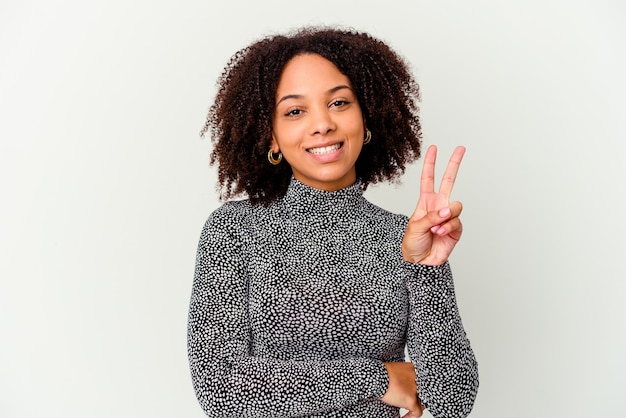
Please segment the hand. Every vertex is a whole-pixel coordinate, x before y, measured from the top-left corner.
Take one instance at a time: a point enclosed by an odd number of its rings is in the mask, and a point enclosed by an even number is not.
[[[461,161],[465,152],[465,148],[460,146],[455,149],[446,168],[438,193],[434,189],[434,177],[437,148],[432,144],[427,150],[421,175],[420,194],[415,211],[409,220],[402,244],[402,253],[403,259],[412,263],[417,263],[434,266],[443,264],[448,258],[462,234],[462,226],[459,216],[462,210],[462,205],[459,201],[450,203],[449,199],[453,188]]]
[[[380,399],[384,402],[390,405],[405,409],[409,411],[404,417],[409,418],[418,418],[422,416],[422,412],[424,408],[418,400],[416,382],[416,378],[413,364],[410,362],[386,362],[384,364],[387,370],[389,381],[389,385],[385,395]]]
[[[401,417],[403,418],[418,418],[422,417],[424,408],[425,407],[421,406],[415,411],[410,411],[406,414]]]

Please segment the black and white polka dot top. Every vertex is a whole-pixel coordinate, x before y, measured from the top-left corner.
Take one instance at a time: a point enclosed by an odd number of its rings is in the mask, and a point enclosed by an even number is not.
[[[419,397],[434,417],[465,417],[472,408],[478,385],[476,362],[457,310],[452,279],[448,263],[435,267],[410,264],[401,259],[400,248],[408,217],[389,213],[364,199],[359,183],[335,192],[318,191],[292,179],[286,195],[267,207],[250,204],[247,200],[228,202],[214,212],[206,222],[199,243],[188,324],[188,352],[193,383],[201,405],[209,417],[307,417],[376,418],[399,417],[399,410],[378,400],[387,391],[388,379],[383,362],[404,360],[405,344],[415,366]]]

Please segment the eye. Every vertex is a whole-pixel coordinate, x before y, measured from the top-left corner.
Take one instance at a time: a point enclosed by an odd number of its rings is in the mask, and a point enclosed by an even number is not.
[[[349,101],[341,99],[339,99],[334,101],[333,101],[330,106],[333,107],[341,107],[346,105],[349,104]]]
[[[302,114],[303,111],[301,109],[295,108],[294,108],[285,113],[285,116],[292,117],[296,117]]]

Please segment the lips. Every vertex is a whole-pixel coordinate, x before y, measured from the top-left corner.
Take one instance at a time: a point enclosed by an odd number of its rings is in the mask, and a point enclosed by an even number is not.
[[[316,155],[320,155],[329,154],[338,150],[342,147],[343,143],[341,142],[342,143],[338,143],[331,145],[320,147],[310,148],[306,151]]]

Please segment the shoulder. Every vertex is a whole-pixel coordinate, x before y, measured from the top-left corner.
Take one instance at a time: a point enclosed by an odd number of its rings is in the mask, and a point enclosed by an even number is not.
[[[365,218],[367,228],[373,231],[377,230],[382,239],[392,239],[394,242],[403,238],[409,219],[406,215],[394,213],[372,203],[367,201],[365,208]]]
[[[204,231],[217,231],[228,234],[245,236],[250,229],[253,229],[273,216],[272,214],[276,211],[275,204],[270,204],[268,207],[261,204],[252,204],[248,199],[243,200],[229,201],[213,211],[209,216],[204,226]]]
[[[401,214],[394,213],[389,211],[366,200],[366,212],[371,219],[386,223],[387,224],[398,226],[398,227],[405,228],[408,222],[408,216]]]
[[[249,215],[252,209],[252,206],[247,199],[238,201],[230,201],[223,204],[212,212],[208,217],[204,224],[201,235],[201,241],[211,241],[225,239],[232,239],[240,234],[242,224]]]
[[[253,207],[248,200],[239,200],[237,201],[229,201],[223,204],[212,212],[209,216],[206,222],[208,225],[221,226],[219,225],[227,226],[232,225],[233,222],[237,222],[249,215],[253,209]]]

